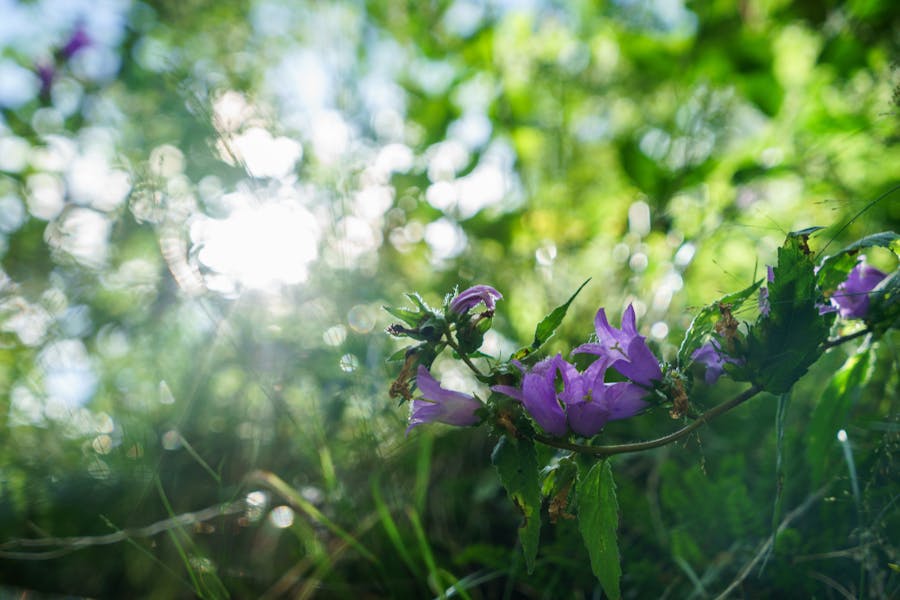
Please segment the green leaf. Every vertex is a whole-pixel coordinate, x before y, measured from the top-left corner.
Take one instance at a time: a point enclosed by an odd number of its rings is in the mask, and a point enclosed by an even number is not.
[[[788,236],[785,243],[778,251],[778,262],[774,269],[774,280],[768,284],[770,309],[768,317],[761,315],[746,337],[746,366],[741,368],[742,375],[773,394],[781,394],[788,391],[822,353],[821,345],[826,339],[834,314],[820,315],[817,306],[816,277],[804,236]]]
[[[834,290],[837,286],[845,280],[850,271],[857,263],[856,254],[862,249],[875,246],[887,248],[896,254],[896,249],[900,242],[900,235],[891,231],[886,231],[867,236],[845,247],[835,254],[827,257],[822,261],[817,276],[818,286],[824,291]]]
[[[539,470],[534,445],[530,440],[503,436],[494,449],[491,458],[502,483],[510,498],[523,515],[523,522],[519,529],[519,537],[522,545],[528,573],[533,572],[538,549],[541,524],[541,496]]]
[[[776,436],[775,476],[776,480],[775,493],[773,503],[773,512],[771,521],[772,535],[777,537],[777,531],[783,504],[783,494],[785,473],[784,464],[784,438],[786,414],[791,401],[790,391],[779,395],[777,404],[775,428]],[[766,566],[774,545],[770,545],[763,562],[762,569]]]
[[[841,459],[841,454],[837,449],[836,435],[839,430],[846,427],[851,408],[859,396],[863,388],[867,384],[872,372],[871,368],[872,352],[867,349],[850,357],[831,379],[821,396],[811,416],[806,446],[807,461],[811,470],[814,486],[822,482],[830,466]]]
[[[577,487],[578,525],[590,557],[592,571],[599,581],[606,595],[615,600],[621,598],[620,585],[621,569],[619,551],[617,543],[618,509],[615,484],[609,459],[592,465],[586,474],[580,474]]]
[[[402,308],[383,306],[382,308],[397,319],[399,319],[411,327],[416,327],[423,317],[425,316],[418,312]]]
[[[385,360],[388,362],[393,362],[400,361],[405,359],[409,351],[412,346],[407,346],[395,352],[389,357]]]
[[[825,229],[821,226],[813,226],[804,229],[795,231],[789,232],[789,236],[794,237],[802,237],[806,238],[816,232]]]
[[[564,318],[570,305],[575,298],[591,279],[585,281],[565,303],[557,307],[542,319],[542,320],[537,326],[535,332],[534,340],[531,345],[531,350],[536,351],[552,337]]]
[[[413,301],[422,313],[429,314],[434,314],[436,311],[425,303],[420,294],[416,293],[406,293],[406,297]]]
[[[678,364],[682,369],[690,363],[690,358],[694,351],[702,345],[707,337],[713,330],[720,316],[719,305],[724,304],[731,305],[732,312],[736,312],[751,295],[759,288],[764,280],[760,279],[744,289],[724,296],[701,309],[689,326],[678,352]]]
[[[471,321],[457,327],[457,338],[459,342],[459,347],[463,354],[470,356],[476,353],[483,343],[485,333],[492,327],[492,318],[480,318],[474,323]]]

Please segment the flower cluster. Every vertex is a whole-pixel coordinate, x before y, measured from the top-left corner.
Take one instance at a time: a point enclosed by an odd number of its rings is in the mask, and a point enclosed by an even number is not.
[[[680,381],[664,383],[660,363],[637,330],[635,310],[631,304],[624,310],[620,329],[611,326],[603,307],[595,315],[596,340],[576,347],[571,353],[596,355],[596,360],[581,371],[559,353],[528,366],[514,359],[509,363],[521,372],[517,385],[510,385],[509,376],[515,376],[515,369],[484,375],[469,360],[476,355],[502,294],[490,285],[475,285],[445,300],[443,314],[428,307],[417,295],[410,295],[421,311],[390,310],[410,326],[393,325],[388,332],[422,341],[420,345],[408,350],[406,365],[396,385],[399,395],[411,400],[408,432],[422,423],[439,422],[459,426],[476,424],[491,411],[479,412],[486,406],[474,396],[443,388],[429,371],[433,358],[449,345],[495,393],[514,399],[543,430],[554,436],[576,435],[590,437],[600,432],[607,422],[634,416],[649,406],[647,396],[654,387],[672,392],[672,403],[685,396]],[[770,327],[773,319],[768,287],[779,289],[792,285],[790,280],[776,282],[776,269],[767,266],[767,287],[759,288],[759,324],[740,334],[729,303],[713,304],[722,315],[707,342],[692,350],[689,360],[704,367],[704,382],[712,386],[725,372],[726,364],[733,364],[738,381],[752,364],[759,371],[760,359],[752,351],[771,335],[754,327]],[[815,304],[821,314],[835,312],[844,319],[866,319],[869,311],[869,295],[887,276],[860,259],[826,301]],[[543,342],[536,333],[535,344],[515,356],[525,361]],[[772,389],[789,385],[797,377],[794,372],[776,379]],[[414,374],[420,396],[414,399],[410,390]],[[568,303],[553,312],[562,311],[552,326],[554,330],[565,313]],[[621,376],[615,381],[606,381],[610,368]],[[794,251],[794,257],[808,255],[800,245]],[[781,337],[771,343],[783,344]],[[749,287],[744,298],[754,291]]]
[[[662,378],[659,362],[647,346],[645,338],[637,333],[634,308],[630,304],[623,314],[622,329],[616,329],[609,324],[603,307],[598,312],[594,321],[598,341],[579,346],[572,352],[594,354],[599,357],[582,373],[559,355],[539,362],[527,372],[520,363],[515,363],[523,372],[521,388],[497,384],[492,389],[522,402],[526,410],[546,432],[562,437],[570,430],[581,436],[589,437],[598,433],[608,421],[633,417],[649,405],[643,398],[647,395],[649,386]],[[632,381],[607,383],[604,376],[610,367]]]
[[[527,411],[544,430],[556,436],[564,436],[569,429],[582,436],[589,437],[598,433],[608,421],[627,418],[636,415],[648,405],[643,399],[648,391],[636,384],[627,382],[605,383],[604,378],[610,362],[604,356],[590,365],[584,372],[580,372],[560,355],[539,362],[528,372],[521,364],[515,363],[524,371],[521,388],[504,385],[493,386],[493,390],[521,401]]]
[[[597,341],[581,345],[572,352],[597,355],[597,359],[582,372],[559,354],[540,361],[529,368],[516,360],[511,361],[521,372],[520,386],[498,384],[491,387],[493,391],[510,397],[522,403],[525,410],[546,432],[556,436],[563,436],[570,432],[587,437],[597,434],[609,421],[635,416],[649,405],[644,399],[654,382],[662,379],[660,364],[647,345],[646,339],[637,332],[634,308],[630,305],[624,311],[621,330],[609,324],[604,308],[599,310],[595,319]],[[411,402],[408,432],[422,423],[437,422],[460,426],[476,424],[480,420],[478,412],[484,405],[473,396],[444,388],[421,363],[416,372],[416,385],[422,395]],[[469,319],[474,323],[493,313],[497,301],[503,296],[491,286],[477,285],[460,292],[445,305],[449,322],[456,324],[458,331],[465,331]],[[606,382],[606,374],[611,367],[630,381]],[[469,317],[469,312],[483,303],[486,313]]]

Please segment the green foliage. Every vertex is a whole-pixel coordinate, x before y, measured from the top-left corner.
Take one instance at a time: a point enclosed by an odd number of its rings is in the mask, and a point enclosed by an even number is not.
[[[864,249],[878,246],[890,249],[895,255],[900,244],[900,235],[892,231],[887,231],[868,235],[848,245],[833,255],[828,256],[821,262],[821,266],[817,274],[817,284],[823,291],[830,292],[843,282],[858,260],[859,252]]]
[[[534,355],[554,334],[561,324],[566,315],[570,305],[590,280],[590,278],[582,283],[579,287],[566,302],[555,308],[540,321],[536,327],[534,335],[534,339],[530,346],[519,349],[514,355],[514,358],[521,360]]]
[[[806,446],[806,458],[811,471],[811,479],[814,484],[821,484],[826,474],[833,471],[833,466],[839,459],[838,445],[836,439],[837,432],[849,425],[848,417],[853,406],[858,400],[872,373],[871,364],[872,349],[865,349],[850,357],[828,382],[811,415],[808,430],[808,442]]]
[[[622,574],[617,536],[619,521],[617,496],[610,460],[597,461],[585,472],[580,472],[577,485],[577,498],[579,530],[590,555],[591,569],[600,582],[606,595],[613,599],[621,599],[620,580]]]
[[[492,442],[484,431],[439,427],[426,435],[402,437],[406,409],[383,391],[400,366],[433,365],[442,376],[460,375],[436,358],[434,338],[455,327],[463,354],[483,367],[533,339],[543,353],[587,340],[596,307],[642,306],[638,321],[659,355],[683,368],[721,316],[710,302],[755,279],[754,262],[772,263],[784,232],[810,222],[828,223],[837,252],[816,277],[826,295],[853,266],[859,250],[888,272],[897,238],[869,231],[900,230],[895,165],[900,163],[892,39],[900,24],[892,1],[820,3],[689,3],[661,12],[651,3],[538,3],[465,12],[466,3],[256,1],[251,3],[149,2],[102,3],[83,15],[37,0],[5,6],[4,18],[15,24],[0,36],[4,76],[17,71],[30,98],[0,106],[0,548],[0,596],[190,597],[541,597],[560,589],[589,598],[598,583],[576,522],[563,517],[545,529],[537,562],[537,517],[522,532],[530,574],[509,539],[522,518],[488,463]],[[800,507],[816,484],[838,478],[828,496],[795,520],[764,570],[741,584],[747,597],[835,595],[820,573],[857,596],[893,597],[900,588],[892,532],[897,530],[897,274],[892,274],[872,296],[866,357],[829,350],[794,385],[781,441],[785,462],[784,512]],[[631,456],[617,470],[622,597],[679,597],[721,591],[740,573],[770,532],[775,402],[753,402],[668,448]],[[252,221],[235,222],[228,245],[250,281],[283,260],[307,266],[300,281],[257,287],[212,265],[221,249],[210,234],[240,207],[298,209],[302,221],[277,220],[256,233]],[[503,289],[505,311],[467,326],[439,313],[439,293],[477,281]],[[774,369],[773,390],[800,376],[810,341],[756,327],[759,360]],[[603,444],[654,438],[676,426],[663,410],[606,427]],[[863,522],[852,503],[833,427],[850,431],[861,491]],[[80,17],[97,35],[92,53],[64,63],[61,50]],[[282,160],[291,141],[303,150],[279,175],[252,148],[264,133],[279,141],[263,155]],[[164,530],[169,518],[231,503],[246,503],[240,511]],[[559,290],[573,290],[589,275],[598,287],[590,293],[553,310]],[[727,382],[697,390],[697,406],[713,406],[732,390]],[[34,74],[48,60],[58,69],[50,94],[41,94]],[[412,289],[424,292],[386,315],[378,308]],[[381,333],[394,323],[415,332],[399,345]],[[566,459],[539,447],[534,472]],[[570,473],[544,480],[551,504]],[[269,516],[289,507],[294,521],[284,528]],[[865,549],[832,561],[815,557],[857,546]],[[284,486],[268,486],[247,476],[274,473]],[[540,497],[528,483],[532,517],[540,515]],[[305,263],[297,242],[308,242],[316,257]],[[127,541],[88,546],[113,534]],[[840,322],[833,337],[856,332]]]
[[[677,363],[680,368],[685,368],[690,362],[692,353],[701,346],[714,329],[722,314],[722,307],[733,313],[739,311],[747,299],[751,297],[760,286],[763,280],[758,280],[742,290],[724,296],[702,308],[692,321],[679,348],[677,356]]]
[[[529,574],[534,570],[538,549],[541,527],[541,495],[538,464],[533,443],[528,439],[503,436],[497,444],[491,456],[491,460],[508,495],[521,514],[522,522],[519,528],[519,536]]]
[[[808,233],[799,232],[789,236],[778,252],[778,260],[774,268],[774,280],[768,286],[771,311],[768,316],[761,315],[746,337],[746,366],[739,370],[740,377],[752,381],[771,393],[780,394],[787,392],[821,354],[821,345],[827,337],[833,316],[819,314],[814,265],[807,244]]]
[[[900,271],[895,271],[882,281],[872,292],[870,298],[870,306],[866,321],[872,323],[876,333],[880,335],[889,329],[897,327],[900,322]]]

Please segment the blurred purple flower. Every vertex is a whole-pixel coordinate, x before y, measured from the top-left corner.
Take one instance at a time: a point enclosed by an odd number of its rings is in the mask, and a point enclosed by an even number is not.
[[[575,349],[573,353],[587,353],[596,354],[606,359],[611,366],[624,376],[643,386],[649,386],[653,380],[660,380],[662,375],[658,361],[647,346],[645,338],[637,333],[634,308],[630,303],[622,316],[622,330],[616,329],[609,324],[603,308],[599,309],[595,319],[595,327],[598,338],[596,343],[583,344]]]
[[[479,420],[475,413],[483,404],[472,396],[459,392],[444,389],[425,367],[420,365],[417,372],[416,383],[422,394],[422,398],[417,398],[412,401],[407,434],[415,427],[423,423],[438,422],[458,426],[474,425]]]
[[[56,76],[56,70],[53,64],[43,63],[36,66],[36,72],[41,83],[40,91],[40,95],[45,98],[49,97],[50,92],[52,88],[54,80]]]
[[[69,39],[60,51],[61,55],[64,60],[69,60],[76,54],[87,46],[91,45],[92,41],[82,26],[78,26],[72,34]]]
[[[734,364],[738,364],[742,361],[729,356],[723,352],[718,340],[714,339],[698,348],[692,353],[691,358],[706,367],[704,380],[707,385],[713,385],[724,372],[724,364],[727,362]]]
[[[451,302],[449,307],[451,311],[460,314],[464,314],[479,304],[483,302],[488,310],[494,310],[496,300],[502,299],[502,295],[493,287],[486,285],[476,285],[465,290],[457,295]]]
[[[868,311],[870,301],[869,294],[886,276],[886,274],[860,260],[850,272],[846,280],[838,286],[831,298],[832,305],[837,308],[839,315],[846,319],[853,319],[864,318]]]
[[[575,367],[563,359],[561,354],[538,363],[524,375],[521,389],[504,385],[493,386],[493,390],[521,401],[526,410],[545,431],[557,436],[564,436],[569,429],[582,436],[589,437],[598,433],[608,421],[627,418],[635,415],[648,405],[643,399],[647,391],[637,385],[628,382],[604,383],[604,374],[610,363],[603,357],[596,361],[583,373],[579,373]],[[525,370],[519,363],[515,363],[521,369]]]

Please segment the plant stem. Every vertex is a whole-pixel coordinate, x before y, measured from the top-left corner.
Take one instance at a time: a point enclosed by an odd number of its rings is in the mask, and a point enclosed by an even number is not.
[[[639,452],[663,446],[678,440],[717,417],[729,411],[750,399],[762,390],[759,386],[753,385],[742,393],[728,401],[718,405],[698,416],[696,420],[688,425],[668,435],[649,441],[607,446],[587,446],[558,440],[538,434],[534,434],[534,439],[546,445],[563,449],[570,450],[589,455],[602,457],[626,453]]]
[[[460,349],[458,345],[453,338],[449,330],[445,332],[448,345],[451,347],[464,362],[477,376],[481,377],[485,377],[485,376]]]
[[[832,347],[835,347],[846,342],[862,336],[867,334],[871,332],[870,328],[866,328],[852,334],[823,342],[822,345],[824,349],[828,349]]]

